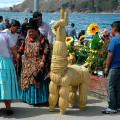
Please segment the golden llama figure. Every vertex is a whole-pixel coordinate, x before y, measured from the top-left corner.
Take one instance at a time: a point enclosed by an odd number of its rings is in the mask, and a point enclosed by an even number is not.
[[[60,112],[61,114],[65,114],[67,106],[68,107],[74,107],[74,103],[76,99],[76,93],[78,86],[79,88],[79,98],[80,110],[85,110],[87,99],[87,84],[89,77],[89,73],[87,69],[83,66],[74,65],[68,66],[67,53],[67,47],[65,42],[66,38],[66,33],[65,28],[68,24],[68,13],[66,9],[65,18],[64,20],[64,12],[62,8],[61,9],[61,19],[54,24],[54,29],[57,29],[56,38],[56,40],[53,47],[53,52],[52,59],[50,76],[51,80],[49,88],[50,93],[49,96],[49,109],[50,111],[54,111],[59,97],[59,102]]]

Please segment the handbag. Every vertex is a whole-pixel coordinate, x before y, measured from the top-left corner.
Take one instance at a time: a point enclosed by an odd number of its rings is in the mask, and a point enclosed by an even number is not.
[[[45,69],[46,68],[40,68],[40,66],[38,65],[35,70],[34,72],[33,70],[33,76],[35,80],[37,83],[42,82],[51,78],[49,76],[48,74]]]

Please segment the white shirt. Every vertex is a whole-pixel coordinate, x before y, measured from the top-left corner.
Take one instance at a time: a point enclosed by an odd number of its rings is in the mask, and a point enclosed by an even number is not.
[[[4,30],[5,28],[6,30],[6,26],[5,23],[1,22],[0,25],[0,31]]]
[[[4,37],[2,37],[4,36],[0,34],[0,57],[6,57],[10,58],[10,55],[7,47],[7,43]],[[9,46],[10,48],[14,46],[15,46],[15,44],[11,37],[7,36],[9,37]]]
[[[53,42],[53,35],[52,30],[48,24],[44,22],[43,21],[41,26],[39,26],[38,30],[39,28],[40,33],[46,36],[50,44],[54,43]]]
[[[7,32],[8,36],[10,36],[13,40],[15,43],[16,44],[17,43],[18,35],[17,33],[12,34],[9,30],[10,29],[6,29],[1,32]]]

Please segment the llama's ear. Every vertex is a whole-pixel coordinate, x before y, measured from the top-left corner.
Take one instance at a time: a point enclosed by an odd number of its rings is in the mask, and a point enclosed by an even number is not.
[[[64,19],[64,11],[62,7],[61,8],[61,19]]]
[[[66,8],[65,15],[65,20],[67,26],[68,24],[68,12]]]

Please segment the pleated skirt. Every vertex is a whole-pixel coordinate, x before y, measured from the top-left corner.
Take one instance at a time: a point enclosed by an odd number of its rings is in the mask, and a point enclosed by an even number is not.
[[[19,99],[19,94],[17,81],[16,74],[13,62],[12,61],[10,58],[2,57],[0,57],[0,100],[14,100]]]
[[[36,88],[34,84],[30,84],[29,87],[30,88],[26,91],[24,91],[20,88],[22,87],[19,87],[20,97],[22,99],[26,102],[30,104],[38,104],[47,102],[49,97],[49,86],[50,80],[47,80],[40,83],[40,88]]]

